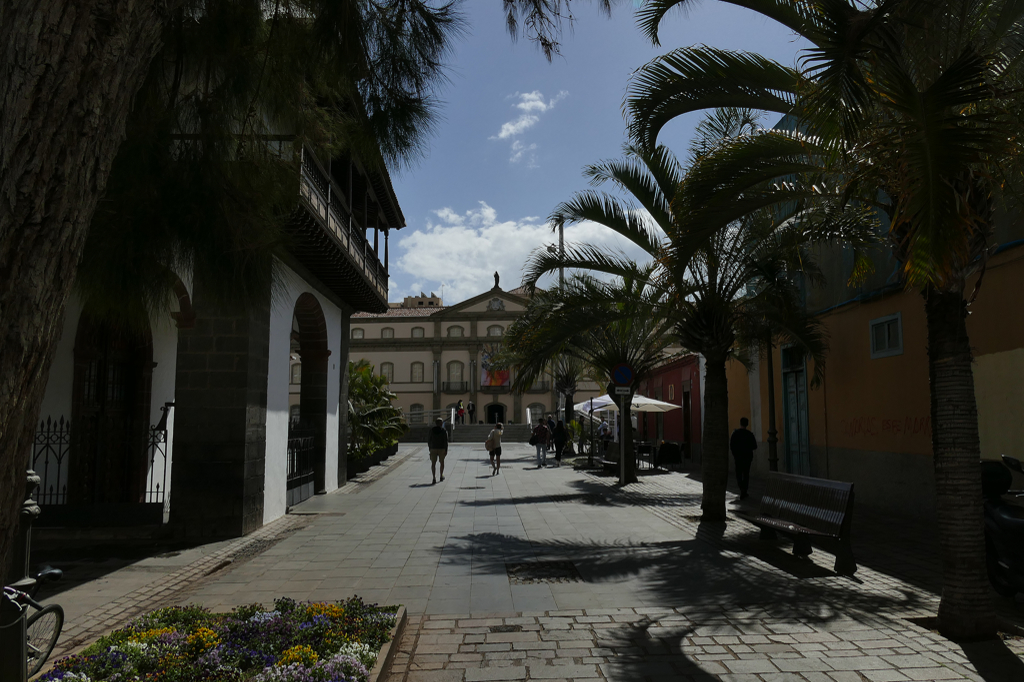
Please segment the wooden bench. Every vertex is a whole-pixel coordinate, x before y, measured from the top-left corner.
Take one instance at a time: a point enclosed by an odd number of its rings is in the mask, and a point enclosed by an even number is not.
[[[738,514],[747,520],[761,528],[761,540],[775,540],[778,532],[792,538],[794,543],[793,555],[807,558],[812,552],[812,543],[836,554],[835,573],[852,576],[857,569],[851,546],[851,527],[854,498],[854,485],[850,483],[774,472],[769,474],[766,488],[758,514]]]

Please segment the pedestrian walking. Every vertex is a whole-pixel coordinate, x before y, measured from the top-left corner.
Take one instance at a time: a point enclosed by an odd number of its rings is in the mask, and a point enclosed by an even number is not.
[[[435,426],[431,428],[428,437],[428,451],[431,464],[432,484],[436,484],[437,480],[436,469],[436,465],[440,460],[440,480],[444,482],[444,465],[449,443],[448,434],[444,427],[444,420],[438,417],[435,422]]]
[[[550,433],[553,434],[556,425],[554,420],[551,415],[548,415],[547,421],[547,425]]]
[[[537,466],[541,468],[546,466],[546,458],[551,440],[551,433],[544,421],[540,419],[533,430],[530,441],[536,448]]]
[[[501,443],[501,437],[503,430],[503,424],[499,421],[493,430],[491,430],[487,440],[489,447],[489,451],[492,470],[492,476],[500,473],[500,460],[502,452]]]
[[[735,460],[737,484],[740,490],[740,499],[747,499],[748,491],[750,476],[750,470],[753,459],[753,454],[757,447],[756,439],[748,428],[749,420],[744,416],[740,421],[740,427],[733,431],[730,440],[730,448]]]
[[[553,432],[553,438],[555,449],[555,454],[556,466],[560,466],[564,449],[568,440],[568,432],[562,420],[559,420],[555,426]]]
[[[466,408],[469,418],[469,424],[476,424],[475,417],[475,403],[471,400],[467,403]]]

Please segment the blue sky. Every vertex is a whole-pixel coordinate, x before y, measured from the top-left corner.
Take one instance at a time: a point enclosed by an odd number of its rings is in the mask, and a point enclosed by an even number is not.
[[[545,220],[555,206],[589,185],[580,173],[586,164],[619,156],[626,137],[621,105],[631,71],[670,49],[702,43],[718,47],[756,52],[791,65],[803,44],[782,27],[747,10],[721,2],[705,2],[685,14],[676,11],[662,27],[662,47],[651,47],[636,28],[630,3],[620,3],[608,19],[593,2],[573,1],[576,22],[563,37],[561,54],[549,64],[537,48],[523,39],[513,44],[505,28],[500,0],[467,0],[462,4],[468,20],[467,35],[454,47],[449,84],[443,89],[441,116],[425,157],[408,169],[393,173],[394,185],[409,226],[392,234],[390,251],[391,301],[423,291],[442,293],[448,306],[491,288],[495,269],[500,272],[502,289],[518,287],[524,262],[531,249],[554,240]],[[672,122],[659,139],[684,157],[692,129],[700,117],[695,115]],[[615,251],[624,248],[602,228],[592,224],[566,228],[566,240],[585,240]]]

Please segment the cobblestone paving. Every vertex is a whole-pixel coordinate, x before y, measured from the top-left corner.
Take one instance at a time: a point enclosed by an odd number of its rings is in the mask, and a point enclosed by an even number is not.
[[[299,599],[343,599],[356,593],[369,601],[406,604],[410,618],[387,682],[472,682],[488,680],[740,681],[871,682],[956,679],[1024,682],[1024,641],[1019,639],[958,646],[910,620],[934,614],[937,603],[931,556],[861,566],[855,579],[833,574],[831,556],[816,549],[809,562],[791,556],[788,546],[759,543],[756,529],[741,520],[717,525],[699,524],[700,483],[682,474],[650,475],[621,491],[612,480],[564,468],[536,469],[531,447],[507,444],[501,475],[494,477],[478,445],[453,445],[448,458],[445,481],[432,486],[423,446],[407,446],[358,484],[302,504],[288,517],[305,524],[253,559],[227,567],[175,593],[177,602],[200,602],[216,610],[284,595]],[[536,578],[523,582],[510,580],[509,569],[533,562],[548,566],[570,564],[581,579]],[[890,564],[910,567],[911,581],[884,567]],[[1020,608],[1003,601],[1004,612],[1019,619]],[[856,527],[865,542],[872,529]]]

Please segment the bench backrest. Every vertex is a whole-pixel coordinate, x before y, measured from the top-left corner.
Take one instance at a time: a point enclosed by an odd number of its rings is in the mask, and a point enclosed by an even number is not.
[[[761,501],[760,514],[792,522],[816,531],[836,536],[845,535],[852,516],[853,494],[853,483],[835,481],[824,479],[773,472],[768,476],[766,489]]]

